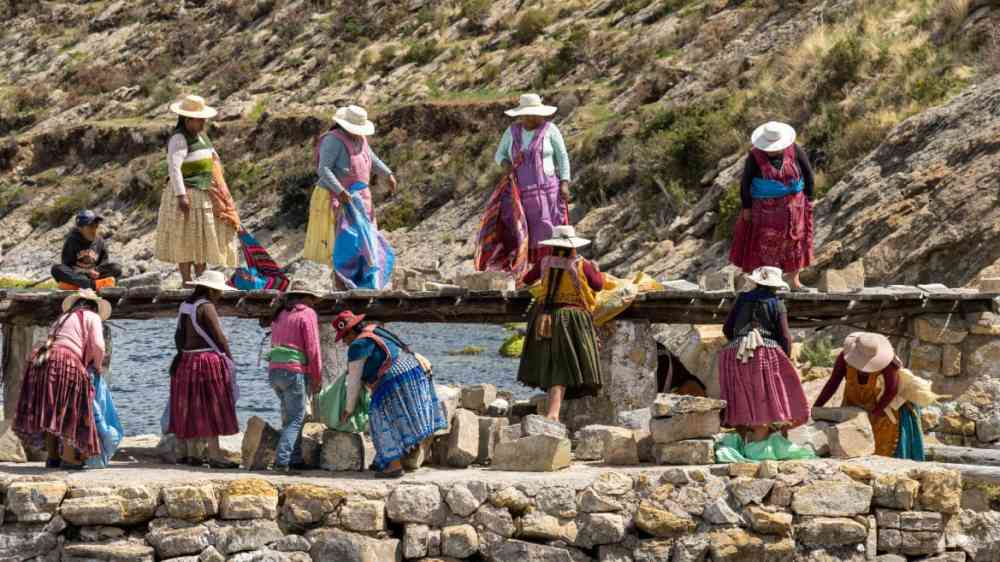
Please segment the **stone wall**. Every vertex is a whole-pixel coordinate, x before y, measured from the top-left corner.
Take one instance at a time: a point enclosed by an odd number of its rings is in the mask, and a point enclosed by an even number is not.
[[[220,482],[173,482],[112,485],[35,477],[0,476],[5,508],[0,535],[0,560],[65,561],[326,561],[461,560],[573,562],[731,561],[858,560],[897,560],[991,561],[1000,559],[1000,512],[961,510],[962,481],[958,472],[888,460],[869,465],[822,462],[612,470],[577,469],[541,478],[490,472],[470,472],[458,479],[445,473],[416,474],[415,481],[385,483],[369,480],[314,479],[309,483],[274,483],[256,477]]]

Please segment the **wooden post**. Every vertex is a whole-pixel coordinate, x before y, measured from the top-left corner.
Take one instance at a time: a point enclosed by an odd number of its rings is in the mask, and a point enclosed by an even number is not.
[[[3,400],[4,404],[4,419],[12,419],[15,415],[24,372],[34,348],[43,343],[48,336],[48,326],[41,326],[4,324],[2,328],[3,342],[2,372],[5,380]]]

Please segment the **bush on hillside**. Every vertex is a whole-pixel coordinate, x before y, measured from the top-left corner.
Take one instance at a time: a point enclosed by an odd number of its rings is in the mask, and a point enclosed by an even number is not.
[[[534,41],[551,22],[552,18],[551,14],[547,11],[543,9],[531,9],[524,12],[518,20],[514,29],[513,40],[520,44],[528,44]]]
[[[5,217],[18,206],[24,203],[24,189],[21,185],[15,184],[4,183],[0,183],[0,219]]]
[[[718,202],[718,221],[715,228],[714,234],[715,240],[727,240],[731,238],[737,217],[742,209],[740,189],[740,185],[737,183],[728,187]]]
[[[839,89],[846,85],[854,82],[859,76],[861,67],[865,60],[865,54],[862,47],[861,40],[857,35],[850,35],[841,39],[833,45],[820,61],[820,65],[824,79],[825,87]]]
[[[404,195],[397,195],[396,200],[385,205],[381,211],[378,220],[380,229],[387,231],[392,231],[401,228],[407,228],[415,225],[419,223],[421,219],[412,195],[406,194]]]
[[[257,73],[250,61],[238,58],[222,65],[215,75],[214,83],[217,89],[217,99],[222,100],[239,91],[252,82],[253,78]]]
[[[19,86],[14,89],[10,96],[10,103],[14,113],[26,113],[42,107],[48,102],[48,91],[43,88],[36,88],[23,86]]]
[[[50,206],[37,208],[33,210],[29,219],[29,224],[34,228],[44,225],[55,227],[61,226],[68,222],[78,211],[89,207],[91,202],[92,190],[87,188],[81,188],[69,194],[58,196]]]
[[[489,16],[492,4],[492,0],[460,0],[461,15],[469,20],[470,23],[477,27],[481,27]]]
[[[413,63],[419,66],[427,64],[433,61],[443,50],[434,39],[428,39],[424,41],[411,43],[407,52],[404,58],[404,63]]]

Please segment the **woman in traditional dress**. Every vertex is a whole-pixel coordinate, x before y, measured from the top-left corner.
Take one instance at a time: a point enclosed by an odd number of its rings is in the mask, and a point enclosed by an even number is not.
[[[788,285],[782,280],[782,271],[774,267],[760,267],[747,278],[755,287],[739,295],[724,324],[724,333],[730,343],[719,352],[719,378],[722,398],[727,404],[724,421],[725,426],[739,429],[747,441],[756,442],[766,440],[774,429],[794,427],[809,420],[809,407],[799,377],[789,358],[792,343],[785,306],[775,293],[778,288],[787,289]]]
[[[604,277],[595,264],[577,255],[577,249],[589,245],[589,240],[577,237],[573,226],[555,226],[550,239],[540,242],[554,252],[526,274],[524,280],[526,284],[538,283],[531,289],[536,301],[529,314],[529,322],[518,373],[518,381],[528,386],[548,391],[548,418],[558,422],[562,400],[596,395],[603,383],[595,331],[592,314],[596,306],[596,294],[604,287]]]
[[[180,305],[175,340],[180,357],[171,375],[169,428],[167,432],[175,434],[182,450],[186,450],[187,440],[206,439],[209,466],[213,468],[237,468],[239,464],[228,461],[223,455],[219,443],[219,436],[236,434],[240,431],[236,413],[236,394],[233,361],[227,338],[223,333],[215,305],[227,288],[225,276],[220,272],[206,271],[194,283],[195,291]],[[185,459],[189,464],[201,466],[201,459]]]
[[[111,305],[90,289],[71,294],[62,303],[64,313],[53,325],[46,344],[36,352],[26,371],[17,405],[14,429],[25,443],[38,447],[44,445],[47,452],[46,468],[82,469],[84,461],[101,453],[101,445],[94,414],[94,391],[87,369],[101,374],[105,350],[102,322],[111,316]]]
[[[374,134],[374,124],[369,120],[365,109],[351,105],[337,110],[334,116],[334,125],[317,139],[315,146],[315,160],[319,182],[312,192],[304,253],[305,259],[331,266],[337,228],[343,214],[343,206],[350,203],[352,194],[356,194],[362,199],[370,221],[377,228],[370,187],[373,172],[388,179],[390,195],[396,191],[397,181],[392,171],[373,151],[366,138]],[[334,273],[334,286],[340,288],[345,287]]]
[[[293,470],[304,468],[301,447],[301,430],[304,422],[309,394],[317,394],[322,386],[322,360],[320,350],[318,319],[313,306],[321,294],[303,280],[295,280],[291,284],[271,324],[271,335],[272,347],[268,355],[270,384],[280,400],[283,426],[272,471],[288,473]]]
[[[216,110],[206,105],[204,99],[198,96],[187,95],[169,107],[178,117],[178,121],[167,147],[168,186],[164,189],[159,210],[156,238],[156,258],[163,262],[177,263],[184,285],[190,284],[193,264],[195,276],[200,276],[208,266],[234,267],[238,264],[237,247],[237,232],[240,226],[240,220],[224,177],[220,159],[205,131],[206,120],[216,115]]]
[[[362,383],[371,391],[369,418],[371,436],[376,452],[374,466],[380,477],[391,478],[401,477],[404,473],[401,461],[406,454],[422,445],[437,431],[447,427],[447,423],[430,377],[428,362],[420,356],[411,352],[408,346],[389,330],[362,322],[365,316],[343,311],[333,322],[338,341],[343,340],[348,346],[347,403],[340,416],[340,422],[344,425],[353,415]]]
[[[823,407],[846,379],[846,385],[842,402],[842,407],[858,407],[867,411],[875,436],[875,455],[924,461],[924,450],[919,410],[909,401],[900,403],[896,398],[901,389],[901,376],[904,372],[888,338],[877,333],[857,332],[849,335],[845,340],[843,350],[835,362],[832,374],[813,407]]]
[[[741,185],[741,212],[735,226],[730,261],[747,273],[763,266],[779,267],[784,272],[793,290],[808,290],[800,283],[799,272],[811,263],[813,256],[813,213],[811,200],[813,195],[814,177],[807,155],[795,142],[796,132],[790,125],[777,122],[769,122],[757,128],[751,138],[753,147],[745,162]]]
[[[571,169],[568,155],[562,134],[555,124],[545,119],[557,111],[556,107],[543,104],[541,98],[535,94],[525,94],[520,97],[519,106],[505,112],[508,116],[517,118],[517,122],[505,130],[495,155],[495,160],[509,174],[514,171],[527,226],[529,241],[529,267],[540,264],[543,257],[551,253],[551,249],[541,243],[551,237],[554,227],[568,224],[569,220],[567,206],[570,196]],[[503,220],[507,222],[514,220],[509,203],[501,211]],[[505,240],[504,245],[513,250],[517,248],[518,240]],[[517,232],[515,228],[506,228],[507,234]]]

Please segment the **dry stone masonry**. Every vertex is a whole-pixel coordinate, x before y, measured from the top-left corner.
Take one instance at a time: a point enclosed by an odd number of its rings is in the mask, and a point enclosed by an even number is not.
[[[963,482],[959,473],[938,467],[888,459],[855,461],[827,460],[721,466],[580,469],[528,479],[493,471],[472,471],[457,480],[447,472],[425,473],[400,482],[314,478],[308,483],[272,482],[256,477],[217,482],[151,481],[142,485],[118,486],[84,476],[67,481],[46,477],[0,476],[5,521],[0,528],[0,560],[33,561],[83,560],[151,562],[254,561],[357,561],[448,560],[602,562],[801,560],[915,560],[987,562],[1000,559],[1000,512],[962,509]],[[524,437],[559,440],[545,434]]]

